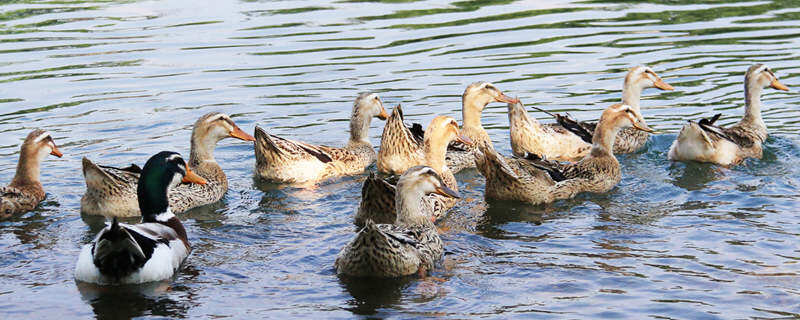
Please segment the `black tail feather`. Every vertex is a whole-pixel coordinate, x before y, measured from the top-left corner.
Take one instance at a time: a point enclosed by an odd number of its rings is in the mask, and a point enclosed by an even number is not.
[[[577,120],[573,119],[568,115],[555,114],[556,119],[558,124],[564,128],[580,137],[583,140],[588,143],[592,143],[592,139],[593,133],[589,131],[580,124]]]

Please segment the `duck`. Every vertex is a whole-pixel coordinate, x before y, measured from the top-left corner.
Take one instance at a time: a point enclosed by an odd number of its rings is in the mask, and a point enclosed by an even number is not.
[[[194,184],[183,184],[169,190],[170,206],[174,212],[181,213],[194,208],[219,201],[228,189],[228,183],[226,175],[214,158],[214,152],[217,142],[228,137],[246,141],[255,141],[254,137],[240,129],[228,114],[212,112],[202,116],[194,123],[190,143],[189,165],[194,172],[206,179],[208,183],[202,185]],[[84,157],[82,161],[83,173],[87,189],[81,200],[81,212],[90,215],[113,215],[119,217],[130,217],[141,216],[136,197],[137,185],[142,169],[134,164],[124,168],[99,165]]]
[[[44,200],[46,195],[40,180],[40,164],[49,154],[60,158],[64,155],[58,149],[50,133],[40,129],[36,129],[29,133],[20,147],[20,153],[19,160],[16,167],[16,173],[9,185],[0,188],[0,219],[7,219],[13,216],[33,210],[40,202]]]
[[[446,116],[437,116],[431,121],[424,134],[424,138],[419,149],[413,152],[423,154],[423,159],[416,159],[416,165],[426,165],[434,169],[444,182],[447,187],[458,192],[457,182],[453,173],[447,166],[445,157],[448,146],[454,140],[466,145],[473,144],[469,139],[461,135],[458,124],[453,118]],[[390,178],[384,179],[377,177],[373,172],[365,181],[362,188],[362,199],[354,220],[356,226],[362,227],[367,219],[379,224],[392,223],[396,220],[396,216],[394,204],[396,189],[394,185],[395,179]],[[443,217],[445,212],[454,206],[457,201],[453,198],[434,195],[426,196],[422,211],[434,220]],[[392,116],[387,121],[391,121]]]
[[[171,279],[192,250],[183,224],[172,212],[168,198],[168,190],[175,187],[181,183],[206,184],[206,180],[192,171],[185,161],[177,152],[162,151],[149,159],[142,170],[137,185],[137,198],[142,218],[140,223],[132,225],[118,222],[118,215],[110,214],[112,222],[98,233],[92,242],[83,246],[79,255],[74,274],[77,281],[102,285],[137,284]]]
[[[527,154],[533,154],[553,160],[574,162],[584,157],[591,150],[591,145],[585,141],[579,136],[559,125],[548,125],[540,123],[536,118],[529,116],[522,102],[508,103],[509,130],[513,156],[523,157]]]
[[[745,158],[762,158],[763,144],[768,136],[767,129],[761,115],[761,95],[763,88],[767,87],[788,92],[788,87],[781,83],[770,68],[763,64],[756,64],[749,67],[745,75],[744,85],[745,101],[745,110],[743,118],[735,124],[726,128],[715,124],[722,114],[717,114],[710,118],[705,118],[695,122],[690,120],[687,124],[683,126],[678,136],[671,146],[667,157],[673,161],[689,161],[706,162],[728,167],[740,164]]]
[[[368,219],[352,240],[339,253],[334,264],[337,274],[356,277],[380,277],[389,278],[406,276],[416,274],[423,276],[433,269],[435,263],[441,259],[444,249],[437,230],[422,207],[424,196],[433,193],[448,197],[459,198],[458,192],[448,188],[434,169],[426,166],[416,166],[411,168],[400,177],[397,183],[397,194],[395,198],[396,220],[391,224],[378,224]]]
[[[344,148],[338,148],[321,145],[314,145],[303,142],[290,140],[269,134],[262,128],[256,127],[254,135],[256,139],[255,147],[256,167],[256,176],[265,180],[281,183],[291,183],[303,185],[311,185],[334,177],[358,174],[363,172],[365,168],[376,160],[376,153],[368,138],[368,132],[373,116],[385,121],[388,116],[378,95],[374,93],[362,93],[356,98],[352,111],[350,123],[350,139]]]
[[[493,84],[485,81],[478,81],[468,85],[462,95],[462,125],[461,134],[474,143],[470,146],[456,144],[449,149],[446,156],[447,164],[451,171],[457,173],[465,169],[475,167],[475,153],[481,145],[489,145],[493,147],[492,142],[488,134],[482,126],[481,121],[481,113],[488,104],[493,102],[516,103],[520,100],[506,95]]]
[[[625,76],[622,93],[622,105],[626,105],[636,110],[637,113],[641,114],[640,107],[641,94],[644,89],[651,88],[657,88],[661,90],[669,91],[674,90],[673,86],[667,83],[651,68],[647,66],[642,65],[631,68]],[[648,140],[650,134],[632,127],[621,129],[616,139],[613,152],[619,154],[635,153],[644,148]],[[557,114],[556,118],[558,125],[576,134],[589,144],[593,144],[593,133],[597,125],[596,123],[586,122],[579,122],[568,116]],[[644,118],[640,118],[640,122],[645,123]]]
[[[616,136],[622,128],[631,127],[651,133],[655,131],[641,121],[641,114],[633,107],[622,104],[615,104],[604,110],[593,136],[593,146],[587,155],[575,163],[562,163],[546,159],[534,154],[526,154],[524,158],[507,159],[490,147],[485,145],[481,147],[481,157],[476,159],[479,172],[486,178],[485,197],[500,200],[513,200],[535,204],[549,203],[557,200],[571,198],[582,192],[603,193],[612,189],[621,179],[620,165],[613,153],[613,148]]]

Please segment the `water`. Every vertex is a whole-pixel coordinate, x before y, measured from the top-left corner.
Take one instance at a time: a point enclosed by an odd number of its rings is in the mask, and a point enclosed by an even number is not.
[[[0,5],[0,182],[11,180],[21,139],[35,126],[51,130],[65,157],[47,159],[42,169],[47,198],[38,210],[0,224],[0,313],[2,318],[155,317],[407,317],[554,317],[703,318],[800,317],[800,252],[798,248],[799,96],[800,1],[591,1],[572,3],[561,1],[291,1],[201,2],[185,1],[16,1]],[[177,278],[168,283],[119,288],[79,288],[71,276],[79,249],[103,226],[104,219],[80,215],[79,201],[85,189],[79,166],[82,155],[108,165],[143,164],[149,155],[168,148],[187,155],[191,124],[206,111],[228,112],[246,132],[259,125],[276,134],[322,144],[343,145],[352,101],[360,91],[378,91],[388,107],[402,102],[409,120],[426,123],[441,113],[460,119],[460,96],[467,83],[485,79],[529,105],[569,112],[581,119],[595,119],[603,108],[618,100],[626,68],[646,63],[677,89],[673,92],[645,91],[642,106],[649,125],[661,131],[642,153],[620,156],[624,179],[613,191],[539,207],[483,200],[483,178],[472,170],[458,176],[465,199],[443,223],[447,256],[431,278],[359,282],[335,276],[332,266],[337,252],[353,236],[352,220],[364,176],[343,178],[307,191],[254,182],[252,145],[228,139],[215,152],[230,180],[230,189],[222,202],[181,214],[195,249]],[[722,123],[733,123],[742,115],[744,70],[755,62],[767,63],[793,92],[764,91],[764,117],[770,132],[764,158],[730,169],[698,164],[672,164],[665,159],[668,148],[685,119],[723,112]],[[510,153],[505,105],[493,104],[483,113],[484,124],[501,152]],[[377,145],[383,122],[375,121],[369,134]],[[550,122],[542,112],[531,114]]]

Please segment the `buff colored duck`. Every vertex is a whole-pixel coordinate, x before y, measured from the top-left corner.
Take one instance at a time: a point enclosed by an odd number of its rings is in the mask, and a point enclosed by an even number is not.
[[[650,67],[644,66],[637,66],[630,69],[625,78],[622,93],[622,104],[629,106],[641,115],[640,106],[641,94],[644,89],[651,88],[657,88],[661,90],[675,90],[672,86],[662,80]],[[643,148],[649,137],[649,133],[630,127],[622,129],[617,136],[613,152],[616,154],[631,153],[636,152]],[[571,131],[582,138],[588,143],[593,143],[593,133],[597,125],[596,123],[584,122],[578,122],[568,117],[557,115],[558,123],[564,128]],[[644,118],[640,118],[640,122],[645,123]]]
[[[199,175],[209,182],[205,184],[181,184],[169,191],[170,206],[174,212],[180,213],[196,207],[219,201],[228,189],[227,177],[215,159],[213,153],[217,143],[221,140],[230,137],[246,141],[255,141],[253,137],[240,129],[227,114],[212,112],[201,117],[196,121],[192,132],[189,165]],[[81,212],[92,215],[112,215],[118,217],[131,217],[140,215],[136,194],[136,188],[142,170],[135,165],[124,168],[97,165],[87,158],[83,158],[83,172],[88,189],[81,200]]]
[[[290,183],[313,184],[333,177],[360,173],[376,159],[376,154],[369,140],[368,133],[372,117],[376,117],[382,120],[387,119],[387,114],[379,97],[373,93],[363,93],[358,96],[353,107],[350,124],[350,139],[345,147],[339,148],[311,144],[286,139],[271,135],[258,126],[255,131],[256,143],[255,150],[257,176],[264,179],[282,183]]]
[[[770,87],[778,90],[789,91],[787,87],[780,82],[771,69],[761,63],[752,66],[747,70],[744,83],[745,103],[745,112],[743,118],[736,124],[726,128],[714,125],[721,115],[720,113],[709,119],[702,119],[698,122],[689,121],[682,129],[670,149],[668,156],[671,161],[690,161],[709,162],[725,166],[737,165],[747,158],[762,158],[762,146],[768,135],[766,127],[761,115],[761,94],[764,87]]]
[[[489,146],[482,146],[483,157],[476,159],[479,171],[486,177],[485,197],[503,200],[515,200],[536,204],[547,203],[562,199],[571,198],[582,192],[602,193],[611,190],[621,179],[620,166],[612,151],[617,133],[624,127],[631,127],[648,132],[654,132],[641,119],[641,115],[633,107],[617,104],[605,109],[594,133],[592,149],[586,156],[576,163],[561,163],[543,160],[534,155],[529,154],[527,159],[506,159],[497,153]]]
[[[441,259],[444,251],[443,244],[435,227],[427,214],[423,212],[424,195],[435,193],[449,197],[458,198],[459,194],[446,186],[434,169],[417,165],[401,176],[397,184],[397,194],[395,198],[396,220],[393,224],[376,224],[371,220],[367,220],[364,227],[358,232],[353,240],[341,250],[335,262],[336,274],[361,277],[398,277],[415,274],[424,275],[434,267],[435,262]]]
[[[457,122],[452,117],[442,116],[437,116],[431,122],[424,134],[424,139],[418,150],[414,150],[414,153],[422,153],[424,158],[416,165],[424,164],[434,169],[444,182],[447,187],[458,192],[457,182],[453,173],[447,166],[445,156],[449,143],[454,140],[467,145],[473,144],[468,138],[461,136]],[[362,187],[362,199],[355,218],[355,224],[360,227],[364,225],[365,221],[370,220],[378,224],[393,223],[396,219],[394,204],[396,191],[390,179],[382,179],[371,174]],[[453,207],[457,201],[453,198],[436,195],[431,195],[426,197],[421,210],[434,220],[442,217],[446,211]]]
[[[43,130],[37,129],[28,134],[28,135],[20,147],[20,156],[17,164],[16,173],[10,184],[4,187],[0,187],[0,219],[7,219],[14,215],[24,213],[33,210],[45,197],[45,193],[42,185],[40,181],[40,163],[49,155],[53,155],[60,158],[62,154],[58,149],[50,134]]]
[[[463,125],[460,133],[474,142],[473,146],[462,146],[458,148],[452,148],[447,153],[446,159],[449,169],[455,173],[467,168],[475,167],[475,152],[479,150],[479,146],[484,145],[493,146],[488,134],[482,126],[481,121],[481,113],[488,103],[494,102],[517,103],[518,99],[509,97],[502,93],[499,89],[489,82],[480,81],[470,84],[465,90],[462,96],[462,117]]]
[[[168,199],[168,190],[181,183],[206,184],[206,180],[192,172],[178,153],[164,151],[152,156],[146,163],[137,183],[137,197],[142,217],[141,223],[133,225],[119,223],[114,213],[104,215],[114,217],[112,223],[99,232],[91,244],[86,244],[81,250],[75,270],[75,278],[79,281],[103,285],[134,284],[171,279],[191,251],[185,228],[177,217],[171,211]]]

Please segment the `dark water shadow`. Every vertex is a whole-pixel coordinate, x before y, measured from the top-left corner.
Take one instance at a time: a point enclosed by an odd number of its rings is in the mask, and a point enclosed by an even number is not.
[[[344,308],[356,314],[369,316],[378,314],[380,309],[394,308],[402,304],[403,292],[419,280],[416,276],[412,276],[397,278],[371,278],[339,276],[340,284],[353,298],[346,301],[348,307]]]
[[[181,296],[179,300],[171,297],[175,291],[187,291],[187,288],[173,285],[167,282],[156,282],[137,285],[103,286],[76,281],[77,287],[81,295],[82,300],[89,304],[98,319],[126,319],[144,316],[157,316],[173,318],[186,318],[189,309],[195,305],[190,294]]]

